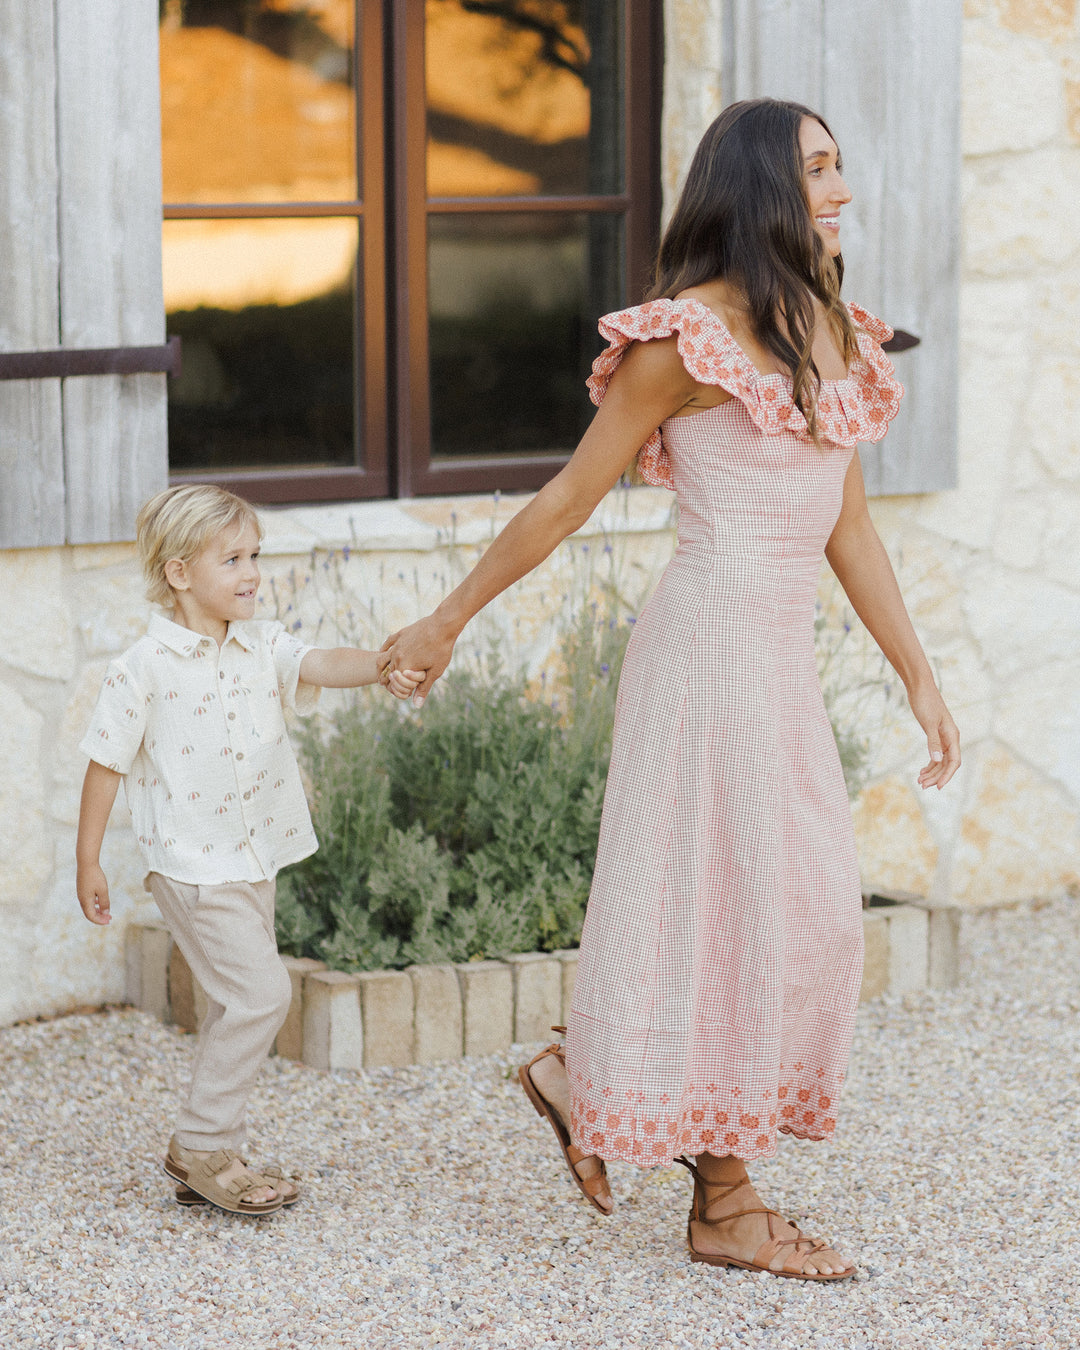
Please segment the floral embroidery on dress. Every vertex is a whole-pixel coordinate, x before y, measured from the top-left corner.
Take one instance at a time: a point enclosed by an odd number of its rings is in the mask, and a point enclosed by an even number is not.
[[[750,1084],[725,1088],[729,1110],[714,1109],[705,1099],[717,1091],[715,1083],[703,1088],[688,1087],[679,1101],[665,1093],[654,1099],[657,1114],[641,1115],[631,1107],[620,1113],[608,1108],[602,1118],[588,1097],[573,1095],[571,1107],[571,1133],[579,1146],[603,1153],[603,1157],[648,1165],[664,1165],[679,1151],[695,1154],[702,1151],[731,1153],[746,1160],[773,1155],[778,1132],[814,1140],[828,1139],[835,1131],[836,1118],[828,1113],[835,1098],[823,1094],[820,1087],[808,1088],[806,1078],[833,1078],[839,1088],[840,1074],[828,1074],[823,1066],[810,1067],[800,1064],[787,1069],[788,1081],[780,1084],[775,1091],[760,1094],[765,1098],[777,1097],[785,1104],[766,1115],[737,1109],[739,1101],[750,1095]],[[803,1103],[816,1103],[817,1110],[805,1108]]]
[[[697,299],[660,299],[604,316],[599,322],[599,330],[610,346],[593,361],[593,373],[587,381],[591,399],[598,407],[630,342],[677,336],[678,350],[688,372],[701,383],[721,386],[742,403],[757,427],[768,435],[787,430],[808,439],[806,419],[793,402],[790,377],[776,373],[761,375],[718,317]],[[904,390],[880,344],[892,336],[892,329],[860,306],[849,301],[846,306],[856,328],[860,357],[845,379],[823,382],[819,392],[817,414],[823,440],[845,448],[882,439],[898,410]],[[646,482],[674,490],[671,462],[658,427],[639,450],[637,467]]]

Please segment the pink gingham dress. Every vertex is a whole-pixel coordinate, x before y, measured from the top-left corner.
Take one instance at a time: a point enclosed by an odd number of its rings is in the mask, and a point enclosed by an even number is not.
[[[903,392],[880,345],[892,330],[857,306],[849,305],[861,352],[845,379],[823,383],[817,407],[823,446],[813,444],[784,375],[759,373],[715,314],[697,300],[659,300],[604,317],[599,329],[611,345],[594,363],[590,394],[598,404],[629,343],[675,335],[684,364],[697,381],[729,390],[730,402],[665,422],[638,455],[643,477],[679,495],[677,551],[634,628],[622,674],[599,846],[566,1042],[574,1143],[587,1152],[643,1165],[667,1164],[679,1152],[772,1156],[778,1131],[818,1140],[833,1134],[863,965],[860,889],[850,812],[838,756],[820,692],[814,653],[814,607],[823,550],[840,511],[845,474],[857,442],[881,440]]]

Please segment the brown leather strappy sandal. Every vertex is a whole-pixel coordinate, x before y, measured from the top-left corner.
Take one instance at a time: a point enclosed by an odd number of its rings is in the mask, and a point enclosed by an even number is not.
[[[706,1181],[694,1164],[686,1157],[677,1157],[672,1160],[688,1169],[694,1178],[694,1196],[687,1228],[687,1244],[692,1261],[715,1266],[731,1266],[753,1271],[764,1271],[773,1275],[810,1281],[835,1281],[849,1278],[855,1274],[856,1267],[830,1274],[805,1271],[805,1263],[812,1254],[827,1248],[826,1241],[807,1237],[792,1223],[796,1236],[792,1238],[781,1238],[774,1235],[773,1221],[787,1222],[779,1212],[762,1207],[755,1207],[724,1214],[711,1219],[706,1216],[710,1207],[750,1183],[748,1178],[734,1183]],[[692,1224],[696,1222],[708,1227],[716,1228],[729,1221],[753,1214],[766,1214],[770,1236],[757,1250],[752,1261],[747,1261],[724,1254],[699,1252],[694,1248]],[[771,1264],[785,1248],[792,1249],[778,1268]],[[720,1191],[711,1200],[706,1198],[706,1187]]]
[[[518,1070],[519,1080],[524,1091],[539,1115],[547,1119],[552,1126],[573,1180],[581,1192],[601,1215],[608,1216],[612,1211],[598,1203],[597,1197],[606,1192],[610,1199],[610,1190],[604,1161],[600,1160],[600,1171],[588,1177],[580,1176],[577,1165],[597,1155],[588,1155],[572,1143],[569,1132],[560,1115],[539,1091],[533,1082],[529,1070],[541,1059],[554,1055],[565,1068],[565,1053],[562,1044],[552,1043]],[[565,1033],[565,1027],[552,1026],[552,1030],[560,1034]]]

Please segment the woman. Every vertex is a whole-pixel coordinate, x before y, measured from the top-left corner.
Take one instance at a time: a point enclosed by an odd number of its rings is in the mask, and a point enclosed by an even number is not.
[[[687,1165],[695,1179],[687,1242],[694,1260],[816,1280],[846,1278],[855,1267],[820,1239],[807,1238],[762,1203],[748,1180],[745,1162],[775,1153],[777,1131],[817,1140],[832,1135],[850,1043],[862,963],[860,886],[847,797],[816,674],[812,621],[822,550],[859,615],[902,680],[930,748],[920,786],[942,788],[960,764],[958,736],[905,610],[889,561],[868,513],[856,442],[881,440],[903,392],[880,345],[891,330],[863,310],[841,304],[840,212],[849,199],[835,142],[821,117],[796,104],[757,99],[729,107],[705,133],[660,251],[653,299],[600,321],[609,344],[588,383],[599,410],[570,462],[508,525],[473,571],[432,615],[389,639],[393,667],[427,671],[420,699],[443,671],[466,621],[582,524],[635,457],[645,480],[675,488],[680,509],[678,550],[635,627],[623,670],[599,847],[565,1048],[550,1046],[520,1071],[524,1090],[554,1128],[575,1181],[602,1213],[612,1208],[603,1160]]]

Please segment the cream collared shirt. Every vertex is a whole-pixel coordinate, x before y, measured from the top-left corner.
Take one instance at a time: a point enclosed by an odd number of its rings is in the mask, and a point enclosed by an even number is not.
[[[311,711],[319,689],[299,681],[299,666],[308,649],[276,621],[230,623],[223,646],[155,613],[145,636],[109,665],[91,721],[79,748],[92,759],[123,776],[134,828],[149,870],[192,885],[270,879],[284,866],[311,854],[318,847],[282,710]]]

